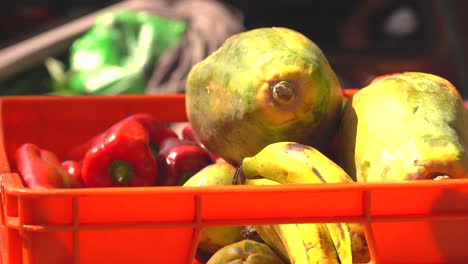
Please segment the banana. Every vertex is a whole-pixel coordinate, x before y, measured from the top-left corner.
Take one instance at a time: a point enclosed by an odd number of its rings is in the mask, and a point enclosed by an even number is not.
[[[316,149],[312,147],[294,142],[279,142],[268,145],[253,157],[244,158],[242,163],[239,167],[234,180],[236,182],[242,182],[246,184],[259,185],[298,184],[341,183],[353,182],[352,178],[339,166]],[[362,225],[358,223],[330,223],[321,225],[326,228],[338,255],[340,263],[368,262],[370,258],[363,230]],[[296,252],[288,249],[285,243],[284,238],[280,243],[271,230],[271,227],[257,226],[256,229],[258,233],[267,244],[270,240],[270,246],[278,251],[284,258],[285,252],[289,258],[297,260]],[[313,226],[318,224],[300,224],[299,226]],[[288,234],[285,236],[291,239],[292,235]],[[311,237],[314,235],[309,234],[304,237]]]
[[[256,229],[257,233],[263,241],[279,254],[284,260],[288,260],[289,258],[288,250],[285,247],[283,243],[281,238],[277,232],[275,225],[255,225],[254,228]]]
[[[334,263],[345,263],[339,257],[332,238],[326,224],[279,224],[277,225],[258,225],[254,226],[261,238],[280,255],[285,259],[289,260],[291,264]],[[245,184],[252,185],[278,185],[278,182],[264,178],[257,179],[247,179]]]
[[[306,249],[307,255],[307,262],[303,263],[344,263],[340,258],[334,244],[333,239],[326,225],[324,224],[295,224],[303,240],[303,243]],[[301,245],[296,242],[296,247]]]
[[[204,252],[211,254],[215,253],[216,251],[225,246],[244,239],[242,235],[243,226],[220,226],[218,227],[210,227],[204,228],[201,232],[197,247]],[[232,185],[232,179],[236,171],[235,167],[221,159],[217,159],[216,162],[207,166],[198,172],[185,182],[182,187],[212,186],[223,185]]]
[[[243,176],[247,178],[256,178],[259,176],[273,180],[282,184],[304,184],[327,183],[332,183],[353,182],[352,178],[340,167],[330,159],[314,148],[309,146],[293,142],[279,142],[268,145],[254,156],[244,158],[241,167]]]
[[[353,263],[353,258],[352,243],[351,232],[348,223],[327,223],[325,225],[330,234],[332,240],[341,262],[342,263],[349,263],[349,264]]]
[[[276,230],[275,225],[255,225],[254,227],[260,237],[265,243],[271,247],[284,259],[289,259],[289,255],[288,252],[284,246],[280,237]],[[245,184],[250,185],[280,185],[280,183],[269,179],[263,178],[257,179],[246,179]]]

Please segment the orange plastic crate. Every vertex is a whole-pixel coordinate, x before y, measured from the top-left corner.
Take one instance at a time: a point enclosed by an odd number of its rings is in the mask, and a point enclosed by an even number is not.
[[[63,158],[68,150],[106,128],[113,123],[133,113],[146,112],[167,122],[186,121],[184,95],[121,95],[117,96],[74,97],[33,96],[29,97],[5,97],[0,99],[0,164],[1,202],[0,249],[3,263],[191,263],[194,257],[200,230],[207,226],[318,222],[360,222],[364,224],[373,263],[468,263],[468,237],[465,233],[468,228],[468,181],[460,180],[381,184],[366,184],[362,183],[288,186],[229,186],[194,188],[166,187],[65,189],[42,191],[34,191],[24,187],[18,174],[14,173],[13,153],[20,144],[30,142],[46,147],[56,152]],[[355,91],[346,89],[345,94],[349,97]]]

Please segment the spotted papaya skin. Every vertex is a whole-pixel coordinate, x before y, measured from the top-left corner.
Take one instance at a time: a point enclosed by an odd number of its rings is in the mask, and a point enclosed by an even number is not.
[[[346,105],[343,114],[340,131],[339,163],[351,177],[361,182],[396,181],[431,179],[441,176],[447,176],[451,178],[468,178],[468,110],[464,108],[462,98],[456,88],[447,80],[439,76],[421,72],[405,72],[378,78],[357,92]]]
[[[268,144],[280,141],[293,141],[313,146],[320,149],[329,144],[338,126],[343,98],[342,89],[334,72],[323,53],[317,45],[299,32],[287,28],[273,27],[249,30],[230,37],[220,48],[192,67],[186,82],[186,108],[188,119],[200,139],[208,149],[232,164],[239,165],[244,157],[252,156]]]

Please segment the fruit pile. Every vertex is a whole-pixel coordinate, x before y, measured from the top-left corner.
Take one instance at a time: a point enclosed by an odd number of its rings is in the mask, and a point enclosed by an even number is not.
[[[454,180],[468,177],[468,111],[457,89],[447,79],[427,73],[419,72],[393,73],[376,78],[366,86],[361,88],[350,98],[346,98],[337,77],[320,48],[301,33],[287,28],[260,28],[240,33],[226,40],[220,48],[192,67],[186,82],[186,109],[188,121],[179,135],[173,128],[142,112],[126,117],[85,143],[70,151],[71,160],[61,160],[52,152],[27,142],[17,149],[16,167],[26,186],[37,189],[52,188],[151,186],[177,186],[188,187],[234,185],[239,188],[246,185],[314,184],[369,182],[387,182],[421,180]],[[361,263],[370,261],[363,225],[355,223],[318,223],[286,224],[210,227],[202,230],[198,243],[198,260],[211,264],[226,263]]]
[[[186,84],[186,105],[188,119],[199,139],[213,153],[237,168],[233,176],[233,184],[246,185],[314,184],[335,183],[376,182],[468,178],[468,112],[458,91],[447,79],[427,73],[419,72],[390,73],[374,79],[348,100],[345,96],[335,74],[319,47],[299,32],[285,28],[258,28],[231,37],[216,51],[192,68]],[[361,263],[371,260],[361,224],[339,223],[315,223],[311,224],[282,224],[253,226],[260,244],[214,239],[222,231],[206,229],[202,235],[200,249],[212,253],[207,263],[214,264],[244,259],[248,263]],[[225,242],[217,244],[220,249],[213,250],[214,241]],[[239,232],[233,229],[224,228],[225,236],[229,232]],[[261,249],[268,246],[274,253]]]

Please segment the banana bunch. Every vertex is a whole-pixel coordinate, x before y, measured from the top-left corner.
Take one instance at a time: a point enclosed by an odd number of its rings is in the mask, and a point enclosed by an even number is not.
[[[333,223],[322,224],[318,223],[305,223],[303,224],[282,224],[254,226],[261,238],[285,259],[294,264],[327,263],[341,263],[368,262],[370,258],[361,224]],[[327,157],[313,147],[293,142],[279,142],[268,145],[254,156],[245,158],[239,167],[234,178],[235,184],[260,185],[299,184],[344,183],[353,181],[350,176],[340,167]]]

